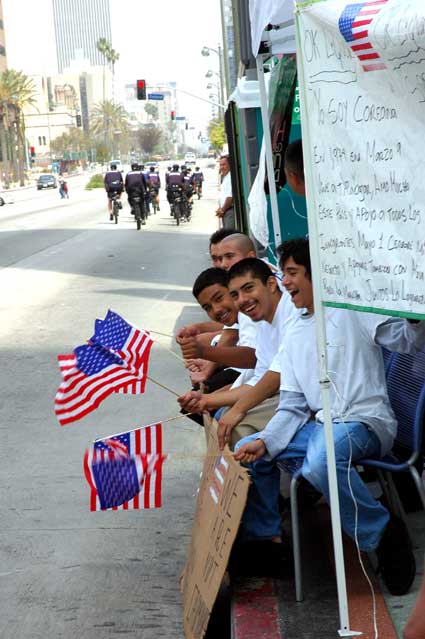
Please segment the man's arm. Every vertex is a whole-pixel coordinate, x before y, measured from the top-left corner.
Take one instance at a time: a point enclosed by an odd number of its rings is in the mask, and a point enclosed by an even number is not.
[[[244,393],[233,405],[231,409],[225,412],[218,422],[218,436],[219,442],[223,444],[230,441],[232,431],[244,418],[249,410],[260,404],[266,399],[278,392],[280,383],[280,374],[272,371],[267,371],[255,386],[251,386],[251,392]]]
[[[231,208],[233,205],[233,199],[231,196],[227,196],[222,206],[217,209],[216,214],[220,218],[224,216],[227,210]]]
[[[403,353],[414,353],[424,348],[425,344],[425,321],[421,321],[417,323],[412,323],[405,319],[401,318],[391,317],[384,322],[378,325],[375,332],[375,342],[391,351]]]
[[[190,324],[179,329],[179,330],[176,336],[176,340],[179,344],[179,338],[186,338],[191,336],[195,336],[199,334],[206,333],[216,333],[222,331],[224,325],[217,322],[211,321],[202,322]]]
[[[275,414],[268,423],[263,431],[259,432],[257,440],[241,446],[236,451],[234,455],[235,459],[243,463],[249,463],[263,456],[270,460],[274,458],[285,449],[291,441],[298,430],[310,420],[310,410],[305,397],[303,393],[288,391],[281,391],[279,404]],[[260,439],[262,444],[258,443]]]
[[[224,347],[219,345],[213,346],[201,344],[197,338],[180,338],[178,342],[181,348],[184,359],[193,359],[200,358],[209,360],[223,365],[241,368],[255,368],[256,360],[255,349],[245,346],[240,346]]]
[[[215,410],[224,406],[231,406],[247,392],[251,391],[252,387],[248,385],[240,385],[242,386],[229,390],[225,390],[221,389],[208,394],[204,394],[198,391],[190,391],[179,397],[177,400],[182,408],[195,412],[204,412],[208,410]]]

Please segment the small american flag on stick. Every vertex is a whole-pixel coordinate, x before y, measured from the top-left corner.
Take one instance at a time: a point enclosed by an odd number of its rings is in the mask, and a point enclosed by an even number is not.
[[[379,55],[374,49],[369,36],[369,30],[372,22],[388,0],[372,0],[368,2],[361,2],[347,5],[341,14],[338,24],[341,34],[361,63],[362,69],[366,72],[385,69],[386,65],[382,61]]]
[[[60,424],[64,425],[80,419],[98,407],[103,400],[113,392],[144,393],[147,376],[149,355],[153,341],[147,332],[139,330],[127,322],[115,312],[109,310],[104,320],[96,320],[94,334],[87,344],[79,346],[69,355],[59,355],[58,360],[63,379],[55,398],[55,412]]]
[[[161,508],[162,495],[162,464],[166,458],[162,451],[162,425],[159,423],[97,441],[85,452],[84,461],[84,471],[86,479],[90,487],[90,511],[109,510],[123,510]]]

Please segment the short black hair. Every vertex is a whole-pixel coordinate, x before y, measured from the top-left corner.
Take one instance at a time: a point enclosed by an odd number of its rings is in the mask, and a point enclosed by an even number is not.
[[[284,164],[287,169],[295,173],[304,181],[304,166],[303,162],[302,141],[301,139],[298,139],[288,145],[285,152]]]
[[[304,266],[309,279],[311,280],[311,264],[308,239],[304,238],[296,238],[283,242],[277,249],[278,255],[280,256],[279,265],[283,272],[285,264],[291,256],[296,264]]]
[[[256,258],[249,257],[241,260],[233,265],[228,272],[228,280],[251,273],[253,277],[261,280],[263,284],[266,284],[269,278],[273,276],[273,272],[263,260]]]
[[[228,285],[228,273],[224,269],[212,267],[207,269],[200,273],[196,279],[193,286],[192,293],[195,298],[198,299],[200,293],[206,288],[215,284],[218,284],[227,287]]]
[[[210,236],[209,243],[210,247],[217,244],[221,242],[224,238],[239,232],[237,229],[231,228],[220,228],[220,229],[216,231]]]

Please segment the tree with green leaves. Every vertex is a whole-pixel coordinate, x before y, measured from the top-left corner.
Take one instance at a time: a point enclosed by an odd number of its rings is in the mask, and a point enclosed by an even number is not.
[[[24,112],[25,107],[36,105],[36,94],[34,85],[31,79],[21,71],[9,69],[0,74],[0,149],[2,160],[2,171],[4,178],[4,186],[8,187],[10,178],[10,161],[12,165],[12,176],[15,181],[19,179],[21,186],[24,186],[26,154],[25,123]]]
[[[98,138],[104,135],[104,143],[112,153],[117,136],[121,137],[128,134],[129,126],[129,116],[122,104],[116,103],[111,100],[107,100],[102,102],[95,104],[91,115],[92,132]]]
[[[162,130],[153,126],[140,127],[137,134],[138,142],[144,153],[148,155],[152,155],[157,149],[160,144],[162,137]]]
[[[149,102],[146,102],[144,109],[147,114],[153,119],[151,120],[157,121],[159,118],[159,111],[157,106]]]
[[[220,151],[223,147],[227,140],[224,125],[224,121],[220,118],[213,118],[209,123],[207,131],[210,142],[210,144],[216,151]]]

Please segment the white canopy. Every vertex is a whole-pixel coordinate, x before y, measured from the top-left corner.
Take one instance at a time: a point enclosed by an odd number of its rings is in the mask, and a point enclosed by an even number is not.
[[[295,52],[294,13],[294,0],[249,0],[249,6],[251,26],[252,48],[253,54],[256,58],[263,36],[263,31],[268,24],[281,25],[281,29],[277,32],[269,32],[269,40],[276,43],[278,49],[273,53],[291,53]]]

